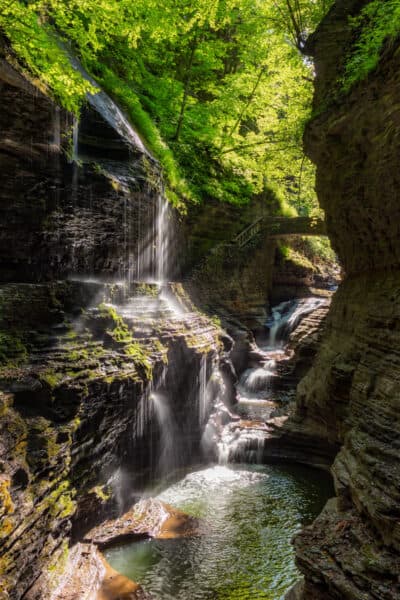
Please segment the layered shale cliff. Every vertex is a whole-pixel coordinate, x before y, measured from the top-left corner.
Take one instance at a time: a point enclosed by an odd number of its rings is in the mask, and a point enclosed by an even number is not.
[[[231,343],[215,325],[193,308],[180,286],[145,282],[148,278],[161,280],[171,273],[172,247],[169,243],[170,213],[163,199],[159,168],[117,107],[104,93],[90,100],[79,121],[55,105],[50,98],[4,59],[0,64],[0,167],[2,172],[0,246],[0,598],[50,599],[66,564],[70,543],[107,516],[122,512],[142,490],[143,482],[185,465],[199,456],[201,434],[213,393],[212,374]],[[160,424],[167,416],[176,429],[166,445]]]
[[[322,439],[342,446],[332,467],[337,495],[314,523],[295,538],[298,565],[305,575],[305,584],[295,597],[311,599],[393,600],[400,597],[400,469],[399,464],[400,348],[400,177],[398,163],[400,148],[400,51],[398,40],[386,45],[377,68],[346,95],[337,95],[341,69],[356,32],[350,28],[349,16],[357,15],[365,2],[338,1],[309,42],[308,47],[316,62],[315,116],[306,130],[305,149],[317,166],[317,186],[319,198],[326,215],[328,233],[344,267],[346,276],[333,300],[324,335],[314,366],[299,385],[297,403],[297,416],[307,428],[318,432]]]

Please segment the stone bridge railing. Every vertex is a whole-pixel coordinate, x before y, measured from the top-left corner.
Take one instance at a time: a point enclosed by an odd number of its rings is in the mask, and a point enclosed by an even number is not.
[[[248,243],[252,238],[260,232],[263,227],[263,218],[261,217],[254,222],[237,235],[232,241],[232,243],[240,247],[242,247]]]
[[[270,217],[263,219],[263,226],[269,237],[292,236],[315,236],[327,235],[325,221],[315,217],[296,217],[292,218],[280,217]]]
[[[262,233],[268,238],[299,236],[317,236],[326,235],[326,230],[325,221],[321,219],[313,217],[296,217],[292,218],[282,217],[260,217],[237,235],[232,241],[233,244],[241,247],[245,246],[248,242],[258,234]]]
[[[242,248],[254,238],[259,235],[268,239],[272,238],[298,236],[322,236],[327,234],[324,220],[310,217],[296,217],[292,218],[282,217],[260,217],[244,229],[229,242],[224,241],[216,245],[210,250],[210,254],[215,257],[219,255],[233,255],[236,250]],[[206,255],[200,262],[195,269],[194,274],[201,273],[203,269],[210,259],[210,255]]]

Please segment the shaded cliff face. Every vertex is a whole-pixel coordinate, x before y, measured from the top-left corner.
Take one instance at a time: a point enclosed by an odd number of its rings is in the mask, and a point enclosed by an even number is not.
[[[0,168],[3,174],[0,192],[0,270],[0,598],[49,598],[61,575],[68,556],[68,546],[94,524],[125,509],[141,491],[145,483],[187,465],[201,455],[201,437],[216,390],[211,377],[219,362],[224,362],[231,343],[214,324],[194,309],[179,286],[132,282],[163,275],[163,256],[171,257],[171,244],[160,234],[169,227],[167,210],[162,201],[159,167],[115,117],[119,112],[109,99],[97,109],[87,106],[77,123],[9,65],[0,60],[1,104]],[[171,443],[166,445],[164,426],[168,426]]]
[[[326,214],[328,232],[344,266],[346,277],[333,300],[321,346],[314,365],[298,388],[298,415],[310,430],[319,430],[330,442],[342,444],[333,466],[337,498],[329,504],[319,519],[295,538],[298,563],[306,577],[305,587],[299,598],[391,599],[400,597],[399,581],[400,473],[398,462],[400,424],[399,417],[399,392],[400,270],[399,171],[397,166],[400,147],[400,115],[398,101],[400,90],[400,56],[397,42],[383,52],[379,67],[345,97],[324,110],[309,124],[305,138],[306,150],[317,165],[317,185],[319,197]],[[347,17],[363,4],[338,2],[314,36],[312,44],[316,62],[316,107],[320,106],[336,79],[346,51],[345,41],[351,39]]]
[[[158,198],[161,192],[161,178],[158,167],[151,157],[126,136],[117,120],[111,127],[109,123],[108,107],[100,105],[98,112],[88,104],[78,120],[58,107],[45,95],[21,76],[5,61],[0,60],[1,99],[0,130],[0,169],[4,174],[0,194],[0,264],[2,281],[44,281],[57,277],[99,274],[110,277],[123,277],[130,268],[134,279],[151,274],[153,257],[151,249],[155,244],[155,228]]]
[[[400,226],[399,215],[400,176],[397,166],[397,159],[400,141],[400,114],[397,102],[400,82],[398,74],[399,58],[398,47],[394,42],[384,53],[378,69],[369,75],[367,81],[362,82],[345,98],[340,98],[313,120],[308,126],[305,137],[305,147],[309,156],[317,165],[317,191],[320,202],[326,213],[327,229],[334,248],[338,253],[345,271],[349,275],[362,272],[398,268],[400,261],[399,230]],[[329,100],[329,92],[334,96],[337,78],[341,76],[340,67],[347,55],[352,35],[347,19],[366,2],[341,2],[324,21],[310,44],[316,59],[316,92],[314,109],[318,112]]]

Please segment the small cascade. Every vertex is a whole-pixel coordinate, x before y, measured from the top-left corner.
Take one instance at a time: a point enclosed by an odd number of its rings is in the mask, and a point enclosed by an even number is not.
[[[265,429],[259,429],[255,426],[242,429],[238,427],[234,428],[226,428],[218,443],[217,451],[218,463],[224,465],[235,462],[239,463],[256,464],[262,464],[266,437]]]
[[[172,314],[177,317],[181,317],[188,312],[188,308],[184,304],[183,302],[178,299],[172,288],[167,284],[161,285],[159,296],[161,301],[165,302]]]
[[[198,378],[199,391],[198,396],[198,407],[199,423],[201,427],[206,421],[208,415],[209,401],[209,396],[207,388],[207,365],[206,356],[202,354],[199,373]]]
[[[151,400],[153,392],[152,391],[152,385],[150,384],[145,392],[141,396],[137,406],[136,411],[135,419],[133,425],[132,439],[137,440],[143,439],[148,430],[148,426],[152,418],[152,405]]]
[[[325,303],[324,299],[311,297],[284,302],[273,308],[271,316],[267,324],[269,328],[269,339],[265,346],[253,348],[253,365],[243,372],[237,385],[238,402],[235,408],[236,415],[227,421],[226,413],[212,416],[213,424],[212,436],[216,445],[216,453],[219,464],[226,464],[233,462],[262,463],[266,441],[271,434],[268,422],[271,418],[278,415],[283,398],[288,398],[288,391],[278,394],[279,386],[282,386],[282,375],[288,368],[286,364],[291,356],[285,348],[291,334],[298,326],[304,317]]]
[[[69,162],[72,164],[72,169],[71,198],[72,204],[76,205],[78,185],[79,171],[78,161],[79,159],[78,153],[79,143],[79,120],[74,114],[73,118],[72,129],[72,142],[70,158]]]
[[[266,349],[271,350],[283,348],[293,330],[296,328],[304,317],[324,304],[326,300],[319,298],[312,297],[308,298],[291,300],[280,304],[272,308],[272,314],[267,324],[269,328],[269,338],[268,345]]]
[[[156,279],[159,283],[163,283],[168,280],[169,272],[169,252],[170,248],[169,221],[169,205],[164,195],[160,193],[158,196],[157,207],[156,232],[156,240],[154,261],[155,263]]]
[[[73,122],[73,130],[72,143],[73,141],[72,148],[72,154],[71,161],[75,163],[78,159],[78,155],[79,133],[79,122],[78,118],[74,115]]]
[[[158,392],[154,392],[150,394],[150,399],[154,415],[158,424],[160,433],[160,452],[156,469],[157,476],[167,476],[175,471],[182,464],[182,454],[179,441],[180,436],[176,420],[175,420],[170,401],[168,397],[165,393]]]
[[[274,368],[277,362],[273,359],[267,362],[262,366],[255,368],[246,370],[243,374],[240,381],[243,390],[247,391],[253,394],[257,394],[269,390],[271,379],[274,374]]]
[[[113,497],[115,500],[118,512],[122,513],[126,505],[126,491],[129,484],[129,478],[122,468],[118,467],[116,470],[107,481],[106,484],[108,486],[112,489]]]
[[[171,213],[169,204],[163,192],[164,191],[160,191],[157,196],[157,200],[152,208],[152,214],[148,220],[147,229],[144,235],[141,230],[143,225],[139,220],[138,227],[138,242],[136,264],[130,265],[128,277],[130,281],[139,281],[153,283],[157,283],[161,286],[168,281],[170,277],[171,255]]]
[[[56,151],[60,151],[61,147],[61,135],[60,112],[60,108],[59,106],[55,106],[53,116],[53,138],[52,142]]]

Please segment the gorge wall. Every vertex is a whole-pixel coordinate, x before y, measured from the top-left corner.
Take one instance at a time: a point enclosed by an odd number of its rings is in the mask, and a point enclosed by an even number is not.
[[[320,201],[325,211],[329,235],[344,267],[345,278],[333,300],[319,351],[313,367],[300,384],[297,399],[297,415],[308,428],[321,432],[330,443],[342,445],[332,468],[337,497],[331,501],[318,519],[295,538],[298,565],[305,575],[305,583],[291,596],[306,599],[332,598],[360,600],[400,598],[400,487],[399,446],[400,298],[399,294],[400,272],[400,176],[398,166],[400,147],[400,49],[398,40],[384,47],[379,66],[345,96],[337,96],[337,84],[354,32],[350,27],[348,17],[357,14],[366,2],[338,1],[307,44],[316,61],[315,115],[306,129],[305,146],[308,154],[317,165],[317,188]]]
[[[69,545],[96,522],[125,509],[143,489],[143,482],[185,465],[199,456],[201,432],[207,419],[207,402],[212,400],[212,375],[231,347],[229,337],[191,305],[180,286],[161,286],[145,281],[167,275],[163,257],[168,255],[173,272],[173,251],[160,236],[160,229],[170,227],[163,199],[160,170],[111,99],[101,94],[97,108],[88,104],[79,123],[2,57],[0,64],[1,115],[0,166],[3,176],[0,191],[0,433],[0,599],[50,599],[67,561]],[[172,443],[167,448],[162,437],[160,411],[170,411],[175,427]]]

